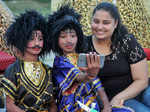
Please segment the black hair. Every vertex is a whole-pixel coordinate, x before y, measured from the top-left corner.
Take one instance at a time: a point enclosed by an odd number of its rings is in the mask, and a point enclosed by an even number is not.
[[[117,45],[120,39],[121,41],[123,37],[124,38],[127,33],[128,35],[128,31],[126,27],[125,26],[124,24],[123,26],[121,19],[120,14],[117,7],[113,4],[108,2],[103,2],[99,4],[98,4],[94,10],[93,11],[92,17],[93,16],[95,16],[93,15],[97,12],[95,11],[102,10],[109,12],[109,13],[116,22],[118,21],[117,27],[115,29],[112,36],[111,40],[112,42],[111,49],[114,50]]]
[[[50,15],[49,14],[48,21],[48,27],[49,39],[50,37],[49,42],[49,46],[53,45],[52,46],[52,49],[54,52],[60,54],[58,55],[63,55],[63,51],[62,50],[59,46],[58,43],[58,39],[61,31],[63,31],[67,29],[74,29],[76,32],[78,39],[76,47],[76,49],[75,49],[77,53],[78,53],[82,52],[83,48],[82,50],[83,40],[83,33],[82,28],[80,22],[81,15],[76,12],[69,4],[64,4],[66,5],[62,5],[60,8],[59,7],[57,11]],[[51,43],[52,41],[52,45]]]
[[[5,34],[6,41],[8,46],[12,46],[16,47],[24,56],[24,53],[26,49],[28,41],[32,38],[32,35],[33,31],[38,30],[40,30],[42,33],[44,42],[44,46],[41,53],[40,54],[40,55],[45,53],[46,49],[46,44],[45,44],[47,40],[46,39],[47,35],[46,28],[46,19],[40,14],[36,11],[34,10],[27,10],[23,13],[19,15],[21,16],[16,17],[15,21],[10,25]]]

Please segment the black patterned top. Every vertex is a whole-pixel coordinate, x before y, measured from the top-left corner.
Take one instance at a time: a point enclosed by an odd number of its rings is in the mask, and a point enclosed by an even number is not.
[[[5,93],[12,99],[13,99],[16,105],[27,112],[31,112],[48,111],[52,97],[53,97],[52,94],[53,91],[52,86],[50,69],[49,69],[44,65],[40,62],[26,62],[18,60],[16,62],[9,66],[5,73],[4,77],[2,80],[2,84],[4,88]]]
[[[130,34],[126,35],[125,36],[121,43],[120,41],[114,51],[110,54],[105,56],[105,61],[104,66],[100,71],[98,75],[100,78],[102,82],[103,87],[104,87],[107,94],[109,98],[110,99],[118,93],[120,92],[129,86],[133,81],[131,74],[130,64],[134,64],[146,58],[146,56],[141,46],[136,40],[133,35],[128,35]],[[87,51],[86,52],[96,51],[93,45],[92,40],[92,36],[90,36],[86,38],[87,43],[88,43],[86,47],[87,47]]]

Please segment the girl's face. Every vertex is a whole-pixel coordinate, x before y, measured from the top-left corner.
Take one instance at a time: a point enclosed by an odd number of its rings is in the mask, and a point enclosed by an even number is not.
[[[77,39],[76,31],[72,29],[68,29],[64,31],[61,31],[59,36],[58,41],[59,46],[63,51],[64,54],[73,53],[75,53],[75,50],[78,38]]]
[[[31,41],[30,39],[27,45],[26,52],[25,50],[25,55],[39,55],[39,54],[41,51],[43,47],[43,39],[42,32],[38,30],[37,31],[33,31],[32,33],[32,36]]]
[[[118,22],[113,18],[112,17],[109,12],[108,12],[104,10],[100,9],[101,10],[97,10],[93,16],[92,18],[91,25],[93,35],[98,39],[104,40],[109,39],[111,39],[111,37],[114,31],[117,26]]]

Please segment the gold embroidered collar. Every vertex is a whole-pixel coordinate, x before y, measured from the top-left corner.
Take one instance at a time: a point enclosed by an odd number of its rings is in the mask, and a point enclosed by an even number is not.
[[[66,55],[66,59],[67,57],[73,65],[76,66],[77,66],[78,54],[76,53],[70,53]]]
[[[43,80],[45,78],[46,72],[45,74],[45,69],[43,68],[42,63],[38,61],[39,62],[24,62],[24,71],[26,75],[31,82],[34,82],[32,83],[36,85],[36,86],[40,85],[40,84]]]

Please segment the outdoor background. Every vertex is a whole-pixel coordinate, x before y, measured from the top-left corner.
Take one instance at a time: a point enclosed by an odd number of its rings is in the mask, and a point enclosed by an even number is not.
[[[42,13],[43,15],[47,15],[50,14],[51,8],[51,0],[3,0],[13,13],[14,15],[18,15],[19,13],[23,12],[28,9],[35,9]]]
[[[40,12],[45,16],[47,16],[55,10],[56,10],[58,5],[63,1],[61,0],[2,0],[8,7],[13,14],[15,16],[16,16],[28,9],[35,9]],[[145,8],[149,15],[150,18],[150,0],[144,0],[144,2]],[[149,72],[150,70],[150,62],[148,62],[149,66]],[[80,7],[80,4],[77,5]],[[147,46],[150,48],[150,45]],[[81,1],[83,0],[79,0]],[[148,21],[150,21],[149,19]]]
[[[19,13],[24,11],[25,9],[32,8],[39,10],[41,12],[45,15],[49,14],[50,11],[56,10],[58,3],[59,3],[63,0],[3,0],[8,6],[10,8],[14,14],[19,14]],[[145,2],[144,1],[147,10],[148,10],[149,15],[150,13],[150,0],[144,0]]]

